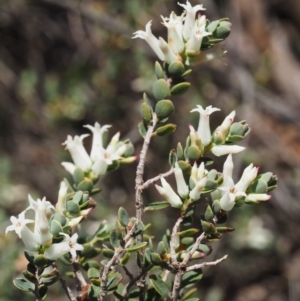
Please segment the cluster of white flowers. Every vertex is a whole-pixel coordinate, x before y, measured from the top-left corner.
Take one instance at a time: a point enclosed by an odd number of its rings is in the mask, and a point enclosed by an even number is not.
[[[223,210],[230,211],[234,206],[238,197],[245,197],[250,201],[264,201],[271,198],[269,194],[252,193],[247,195],[246,191],[252,182],[256,179],[259,168],[255,167],[251,164],[245,169],[241,178],[235,185],[232,178],[233,166],[232,155],[243,151],[245,147],[234,145],[215,145],[212,141],[212,137],[209,120],[209,115],[221,109],[209,106],[204,109],[201,105],[197,105],[196,109],[191,110],[191,112],[200,112],[200,117],[197,131],[190,125],[190,137],[192,142],[200,146],[202,155],[206,147],[216,156],[228,155],[223,168],[223,183],[217,190],[211,193],[214,199],[219,199]],[[190,199],[193,201],[198,200],[206,184],[208,171],[206,170],[203,161],[198,168],[195,162],[192,168],[188,186],[186,183],[182,171],[176,161],[174,171],[176,181],[178,194],[177,195],[168,182],[162,176],[161,181],[162,186],[155,185],[158,191],[169,203],[173,207],[180,208],[183,204],[183,200]],[[224,120],[220,126],[215,130],[214,134],[227,137],[235,116],[235,111],[232,111]],[[194,141],[198,140],[198,144]]]
[[[204,109],[201,105],[197,105],[197,107],[190,112],[200,112],[200,117],[197,132],[191,125],[191,135],[195,133],[197,137],[200,141],[202,147],[208,146],[211,142],[212,138],[209,120],[209,117],[213,112],[220,111],[220,109],[209,106]],[[219,156],[230,154],[235,154],[242,151],[246,148],[241,146],[235,145],[214,145],[211,149],[211,151],[214,155]],[[234,119],[235,115],[235,111],[232,111],[224,120],[222,124],[217,128],[215,132],[222,133],[225,137],[228,133],[231,125]]]
[[[206,23],[206,19],[205,15],[199,15],[195,18],[197,12],[205,10],[202,5],[199,4],[193,7],[188,0],[186,4],[187,5],[178,3],[178,5],[182,6],[185,10],[181,16],[177,16],[174,12],[171,13],[169,18],[162,17],[163,22],[162,24],[168,28],[168,43],[162,38],[157,39],[152,33],[151,26],[152,21],[148,21],[145,31],[138,30],[140,31],[135,32],[133,38],[140,38],[146,40],[146,41],[156,54],[160,60],[165,61],[170,64],[172,61],[181,60],[182,54],[187,54],[194,55],[199,53],[201,46],[203,37],[204,37],[212,34],[205,31]]]
[[[61,242],[54,244],[52,240],[53,236],[50,231],[50,218],[55,210],[54,206],[44,197],[41,201],[39,198],[36,202],[29,194],[28,198],[30,203],[29,207],[19,214],[18,218],[12,216],[10,219],[12,224],[6,228],[6,234],[10,231],[15,231],[18,236],[22,239],[26,249],[34,254],[43,254],[50,260],[55,260],[67,253],[71,253],[72,260],[76,260],[76,251],[79,250],[79,251],[83,250],[83,246],[77,243],[78,234],[74,234],[71,238],[67,233],[59,233],[66,238]],[[33,210],[35,214],[34,220],[26,219],[25,215],[29,210]],[[34,223],[34,227],[33,231],[26,225],[30,223]]]
[[[73,174],[76,168],[80,168],[83,172],[88,172],[92,171],[95,175],[99,176],[104,175],[107,171],[108,166],[112,164],[115,161],[122,160],[123,163],[130,163],[134,161],[136,157],[131,157],[123,158],[124,155],[129,145],[119,140],[120,136],[119,132],[114,135],[106,148],[104,148],[103,143],[103,135],[108,129],[111,125],[105,125],[101,127],[99,123],[96,121],[95,126],[87,125],[85,127],[92,131],[93,137],[92,147],[90,155],[87,152],[83,145],[83,140],[90,135],[88,134],[73,137],[68,136],[64,144],[70,153],[74,163],[66,162],[62,162],[62,164],[69,173]]]
[[[272,197],[264,192],[264,194],[258,193],[254,193],[246,194],[247,189],[256,178],[258,173],[259,168],[252,165],[252,163],[244,169],[243,173],[239,181],[235,185],[232,176],[234,166],[231,153],[227,158],[224,164],[223,171],[223,183],[218,189],[222,196],[221,196],[220,200],[221,206],[223,210],[229,211],[235,206],[236,200],[240,197],[245,197],[249,200],[256,201],[264,201],[268,200]]]
[[[194,201],[199,199],[200,195],[204,188],[206,184],[207,180],[207,175],[208,171],[206,170],[202,162],[198,168],[196,162],[193,166],[190,178],[189,185],[187,185],[184,178],[183,173],[177,162],[176,161],[174,171],[177,187],[178,196],[174,191],[169,183],[161,176],[161,182],[162,186],[155,185],[159,193],[169,202],[172,207],[179,208],[183,205],[182,199],[186,199],[189,198]]]

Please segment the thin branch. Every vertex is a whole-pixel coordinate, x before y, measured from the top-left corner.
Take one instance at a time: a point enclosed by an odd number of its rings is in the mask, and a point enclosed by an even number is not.
[[[122,294],[125,298],[127,294],[129,289],[132,285],[136,284],[138,280],[139,280],[147,274],[149,270],[154,266],[152,264],[150,265],[145,269],[141,271],[138,275],[130,280],[125,287]]]
[[[110,270],[110,269],[119,258],[121,253],[124,251],[124,248],[121,246],[116,249],[113,256],[108,263],[104,266],[101,278],[101,291],[98,297],[98,301],[103,301],[107,294],[107,277]],[[137,223],[135,223],[130,230],[126,235],[124,238],[124,241],[125,245],[131,239],[132,235],[134,232],[137,225]]]
[[[60,276],[59,275],[59,280],[61,284],[63,289],[65,292],[67,296],[70,301],[76,301],[76,299],[73,294],[69,287],[68,286],[65,280]]]
[[[178,299],[179,294],[181,285],[182,274],[183,276],[184,272],[183,270],[179,270],[176,274],[174,280],[173,288],[172,293],[172,301],[177,301]]]
[[[166,177],[172,174],[173,172],[174,174],[174,168],[171,168],[169,171],[158,175],[158,176],[155,177],[146,181],[142,186],[141,188],[144,189],[148,188],[150,185],[159,180],[160,180],[161,177]]]
[[[135,183],[136,183],[136,216],[138,220],[142,220],[144,206],[143,201],[142,195],[143,187],[143,178],[146,159],[146,157],[150,142],[154,129],[158,120],[156,114],[153,114],[152,124],[148,126],[148,128],[146,136],[145,135],[143,146],[140,154],[140,158],[139,163],[137,167]],[[138,243],[142,241],[142,236],[139,236],[137,241]]]
[[[75,278],[77,285],[77,295],[78,295],[77,299],[81,300],[81,298],[85,289],[87,285],[87,283],[81,272],[80,267],[77,261],[73,261],[72,264],[74,272]]]
[[[210,262],[204,262],[200,264],[197,264],[187,267],[186,272],[200,269],[206,266],[214,266],[223,261],[229,256],[227,255],[226,255],[221,258],[217,260]]]
[[[134,278],[132,274],[127,268],[126,266],[122,266],[122,267],[124,270],[126,274],[129,278],[131,280]]]
[[[189,262],[190,259],[197,249],[199,245],[204,238],[205,237],[205,233],[203,232],[196,240],[196,241],[193,246],[191,250],[185,255],[184,259],[181,263],[180,265],[183,267],[186,267]]]
[[[65,278],[62,278],[60,273],[57,267],[56,263],[53,263],[52,265],[55,270],[56,270],[59,277],[59,280],[61,284],[63,289],[65,292],[67,296],[70,301],[76,301],[76,299],[73,294],[71,290],[68,286],[65,280],[63,279]]]
[[[172,230],[171,236],[170,239],[170,243],[171,261],[173,266],[175,267],[177,266],[178,268],[178,263],[176,255],[176,248],[175,243],[176,239],[176,235],[178,231],[178,229],[180,225],[183,220],[183,218],[181,215],[176,222]]]

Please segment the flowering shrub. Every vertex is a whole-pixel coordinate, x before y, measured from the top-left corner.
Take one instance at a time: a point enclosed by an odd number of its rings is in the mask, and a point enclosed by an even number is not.
[[[234,122],[235,111],[231,112],[217,128],[212,131],[210,125],[210,115],[220,109],[209,106],[204,108],[200,105],[190,111],[200,113],[197,131],[192,125],[184,146],[181,142],[169,154],[170,170],[149,180],[144,180],[144,170],[148,148],[152,138],[171,134],[177,129],[175,124],[167,123],[174,110],[174,103],[170,98],[187,92],[190,86],[186,79],[192,70],[186,68],[197,63],[200,58],[212,59],[213,53],[206,56],[202,53],[223,41],[230,33],[231,24],[226,18],[211,22],[203,15],[195,13],[205,10],[202,5],[193,6],[188,2],[181,5],[185,10],[181,16],[171,13],[169,17],[161,17],[168,30],[168,41],[154,36],[151,31],[151,21],[147,23],[146,30],[135,32],[133,38],[142,38],[148,43],[162,63],[156,61],[154,70],[157,78],[153,85],[153,97],[144,94],[140,110],[142,121],[137,125],[144,142],[139,158],[134,155],[134,147],[129,140],[121,141],[119,132],[114,135],[105,149],[102,136],[110,126],[97,124],[84,126],[93,133],[92,149],[89,155],[82,142],[89,135],[68,136],[64,144],[74,162],[62,162],[63,166],[72,177],[72,182],[65,179],[61,182],[55,207],[45,198],[35,200],[29,195],[29,206],[17,217],[11,216],[11,225],[6,228],[6,233],[14,230],[24,243],[28,265],[23,278],[14,279],[15,286],[24,291],[33,293],[36,300],[44,299],[50,286],[59,280],[69,300],[103,300],[112,293],[117,300],[197,300],[191,297],[194,291],[191,287],[201,280],[203,267],[210,265],[215,265],[227,258],[227,254],[215,261],[202,261],[212,252],[211,241],[219,240],[224,233],[231,232],[232,228],[219,225],[226,223],[228,211],[244,204],[257,204],[270,199],[269,192],[276,187],[277,177],[270,172],[258,175],[259,168],[250,163],[236,183],[233,179],[233,164],[232,155],[244,151],[244,147],[237,145],[251,130],[245,121]],[[135,183],[136,195],[136,215],[132,218],[123,207],[119,208],[115,224],[111,227],[103,221],[93,235],[78,243],[78,228],[83,227],[85,220],[96,205],[93,195],[100,192],[97,183],[99,178],[123,165],[129,164],[138,159]],[[169,206],[176,208],[178,217],[172,229],[167,231],[162,238],[155,237],[155,247],[152,238],[147,233],[148,227],[143,224],[143,212],[162,210]],[[72,264],[74,277],[77,284],[77,297],[67,285],[56,265],[56,259]],[[153,184],[163,199],[145,206],[143,200],[143,191]],[[201,217],[201,228],[192,228],[192,220],[199,202],[207,202]],[[213,156],[227,156],[222,172],[209,168]],[[165,178],[175,175],[176,188],[171,186]],[[131,272],[128,263],[136,262],[136,270]],[[27,218],[30,211],[34,211],[34,219]],[[127,276],[122,273],[123,268]]]

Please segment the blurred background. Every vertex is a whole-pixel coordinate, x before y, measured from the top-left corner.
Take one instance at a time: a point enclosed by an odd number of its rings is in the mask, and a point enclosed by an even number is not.
[[[133,31],[143,29],[149,20],[153,20],[152,30],[155,34],[166,38],[167,31],[161,24],[160,15],[167,16],[173,10],[180,15],[181,9],[175,1],[167,0],[94,1],[90,0],[1,0],[0,5],[0,241],[0,301],[32,300],[34,296],[21,293],[12,285],[12,277],[20,274],[27,264],[22,256],[23,246],[14,234],[4,235],[5,228],[10,224],[9,217],[17,214],[28,206],[27,194],[42,198],[46,196],[52,203],[56,202],[59,183],[67,174],[59,163],[71,159],[61,145],[68,134],[75,135],[86,133],[82,126],[86,124],[113,124],[108,137],[121,130],[121,138],[131,138],[138,155],[142,142],[137,130],[142,92],[150,90],[154,79],[153,65],[156,58],[144,40],[131,40]],[[235,232],[225,235],[219,243],[212,244],[214,251],[208,259],[213,260],[229,253],[228,259],[218,266],[206,269],[197,293],[201,301],[298,301],[300,294],[300,206],[299,201],[300,161],[300,6],[298,0],[203,0],[207,18],[211,20],[228,17],[232,23],[232,33],[223,45],[228,52],[225,57],[198,66],[188,78],[192,85],[188,93],[175,99],[176,112],[170,120],[178,125],[176,133],[166,139],[155,138],[148,156],[145,179],[169,170],[167,160],[170,149],[175,148],[178,141],[184,142],[189,132],[188,124],[197,125],[198,115],[188,113],[196,104],[217,106],[223,110],[213,114],[211,120],[213,129],[235,108],[237,112],[236,121],[246,119],[253,130],[243,143],[248,149],[235,157],[235,180],[239,178],[244,167],[251,162],[261,167],[260,172],[272,171],[279,176],[279,185],[271,200],[258,206],[245,206],[231,211],[228,226],[236,228]],[[92,218],[113,220],[118,207],[123,206],[134,216],[134,180],[136,164],[132,164],[106,176],[101,182],[102,192]],[[152,223],[152,233],[160,236],[176,220],[176,213],[171,209],[145,215],[145,220]],[[145,192],[145,203],[162,199],[155,190],[150,189]],[[58,283],[51,288],[51,295],[63,300]],[[213,168],[222,168],[225,157],[215,161]],[[86,147],[90,147],[91,140],[86,138]]]

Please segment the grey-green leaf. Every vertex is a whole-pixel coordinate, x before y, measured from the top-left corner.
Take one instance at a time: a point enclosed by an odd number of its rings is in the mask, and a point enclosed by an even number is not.
[[[169,287],[168,286],[159,276],[155,275],[152,275],[148,278],[150,278],[150,281],[156,291],[164,298],[168,298],[170,291]]]

